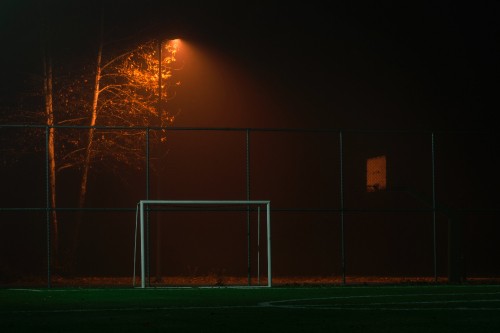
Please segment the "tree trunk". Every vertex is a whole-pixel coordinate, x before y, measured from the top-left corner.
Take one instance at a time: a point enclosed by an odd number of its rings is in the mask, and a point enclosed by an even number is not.
[[[99,95],[99,86],[101,75],[101,68],[102,46],[102,40],[99,46],[97,60],[95,81],[93,97],[91,117],[89,125],[90,127],[88,133],[88,139],[85,152],[85,157],[83,167],[79,199],[78,208],[83,208],[85,201],[87,191],[88,175],[90,167],[93,145],[93,138],[95,130],[94,126],[96,125],[97,115],[97,107]]]
[[[48,149],[48,159],[50,195],[51,219],[52,217],[51,225],[52,227],[51,238],[52,236],[51,245],[52,258],[57,265],[58,260],[59,242],[59,235],[57,214],[56,207],[56,170],[55,147],[55,130],[52,126],[54,125],[53,96],[52,87],[52,63],[49,48],[48,33],[47,29],[46,18],[42,12],[42,38],[41,36],[42,52],[43,78],[43,92],[45,100],[45,107],[46,125],[49,126]]]
[[[78,246],[80,230],[83,214],[82,208],[84,207],[86,198],[89,172],[92,161],[93,147],[94,135],[98,112],[98,102],[100,90],[100,85],[102,66],[103,33],[102,16],[101,19],[101,33],[97,55],[95,79],[93,97],[91,112],[91,118],[90,118],[88,134],[83,165],[82,176],[80,186],[78,205],[79,210],[77,216],[74,238],[72,246],[73,250],[71,254],[72,256],[76,256],[76,250]]]

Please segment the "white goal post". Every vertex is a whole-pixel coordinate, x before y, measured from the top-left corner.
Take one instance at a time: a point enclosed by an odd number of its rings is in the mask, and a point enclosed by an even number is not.
[[[140,200],[138,204],[138,208],[140,216],[140,256],[141,278],[141,288],[146,288],[145,245],[145,206],[152,204],[163,205],[248,205],[266,205],[266,211],[267,241],[267,264],[268,282],[267,287],[272,287],[271,254],[271,228],[270,205],[270,201],[260,200]]]

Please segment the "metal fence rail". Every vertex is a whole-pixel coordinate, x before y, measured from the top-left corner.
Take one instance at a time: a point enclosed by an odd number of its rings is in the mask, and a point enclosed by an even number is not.
[[[136,202],[143,199],[220,200],[243,200],[264,199],[273,202],[276,256],[273,262],[275,274],[290,278],[305,276],[336,276],[344,285],[353,276],[407,276],[428,277],[435,281],[443,277],[454,283],[473,277],[499,277],[500,236],[498,198],[500,163],[495,159],[500,143],[497,133],[480,132],[382,131],[326,129],[143,127],[11,125],[0,125],[2,180],[0,214],[2,229],[3,282],[15,282],[28,274],[40,275],[40,261],[44,261],[47,287],[52,287],[55,275],[121,275],[128,263],[131,226]],[[147,275],[151,280],[153,269],[161,279],[160,265],[175,266],[172,258],[162,255],[161,237],[168,237],[181,226],[157,222],[172,213],[158,209],[148,214]],[[85,207],[79,207],[76,200],[80,185],[81,141],[91,127],[101,141],[93,161]],[[227,274],[246,275],[248,284],[254,279],[256,230],[248,211],[243,218],[246,228],[238,242],[246,242],[246,267]],[[55,131],[59,161],[71,155],[74,160],[67,160],[57,173],[57,205],[52,207],[50,199],[49,131],[52,127]],[[81,259],[54,262],[52,212],[56,213],[63,232],[58,256],[63,256],[64,250]],[[107,251],[106,244],[119,258],[115,273],[108,264],[95,265],[91,262]],[[383,169],[375,169],[383,180],[373,188],[369,159],[383,157]],[[21,251],[14,250],[28,233],[28,242]],[[184,265],[179,274],[197,270]],[[133,140],[121,141],[123,137],[133,135]],[[40,241],[45,243],[42,257]],[[40,228],[42,217],[45,227]]]

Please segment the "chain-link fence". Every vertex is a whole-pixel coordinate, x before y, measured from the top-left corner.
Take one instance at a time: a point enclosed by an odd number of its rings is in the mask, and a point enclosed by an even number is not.
[[[269,129],[210,128],[150,128],[1,125],[0,130],[2,174],[0,221],[0,284],[8,286],[131,285],[136,263],[136,204],[143,199],[184,200],[270,200],[272,209],[272,263],[274,283],[348,283],[396,281],[458,282],[500,278],[500,211],[497,207],[500,162],[496,158],[500,141],[495,133]],[[247,209],[233,210],[222,207],[212,209],[191,206],[183,209],[151,209],[147,219],[147,278],[149,284],[260,284],[266,275],[265,234],[256,214]],[[55,143],[52,151],[51,128]]]

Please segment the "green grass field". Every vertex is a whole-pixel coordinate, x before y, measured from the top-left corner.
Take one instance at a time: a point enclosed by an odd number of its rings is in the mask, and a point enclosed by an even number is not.
[[[125,289],[0,289],[0,332],[261,332],[468,332],[500,332],[500,285],[415,285],[410,286],[288,287],[258,288],[205,288]]]

